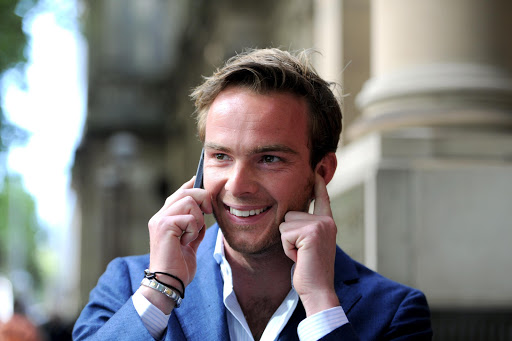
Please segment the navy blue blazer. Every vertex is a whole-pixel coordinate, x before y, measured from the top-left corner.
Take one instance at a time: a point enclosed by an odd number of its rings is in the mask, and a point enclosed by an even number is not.
[[[335,288],[341,304],[350,322],[328,334],[321,340],[431,340],[432,336],[429,308],[425,297],[420,291],[392,281],[354,261],[338,247],[335,262]],[[131,296],[139,287],[145,270],[149,265],[149,255],[116,258],[109,265],[90,294],[90,299],[75,324],[73,334],[73,340],[154,340],[143,324],[132,303]],[[180,308],[173,310],[163,340],[199,340],[203,341],[218,340],[229,340],[225,308],[222,296],[223,283],[218,265],[213,257],[218,228],[216,224],[207,230],[206,235],[197,252],[197,274],[186,290],[186,296]],[[279,340],[298,340],[297,325],[307,316],[300,301],[294,313],[279,337]]]

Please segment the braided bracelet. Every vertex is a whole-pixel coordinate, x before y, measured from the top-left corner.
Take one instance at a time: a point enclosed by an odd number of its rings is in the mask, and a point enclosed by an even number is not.
[[[156,280],[159,283],[168,287],[172,289],[178,293],[182,299],[184,298],[185,290],[185,286],[182,280],[178,278],[178,277],[168,273],[155,271],[157,272],[150,272],[148,268],[144,270],[145,278],[152,279]],[[180,283],[183,289],[183,291],[181,291],[174,287],[168,284],[164,283],[156,278],[157,273],[158,274],[165,275],[175,279]]]

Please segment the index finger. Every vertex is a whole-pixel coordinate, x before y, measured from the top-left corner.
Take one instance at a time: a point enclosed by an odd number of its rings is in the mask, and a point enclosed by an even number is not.
[[[194,199],[197,204],[201,209],[204,213],[208,214],[212,213],[211,200],[210,196],[206,190],[199,188],[192,188],[196,178],[197,177],[193,177],[185,183],[175,192],[167,198],[161,210],[162,211],[166,210],[172,206],[176,202],[184,197],[189,196]]]
[[[313,215],[328,216],[332,217],[332,213],[330,205],[330,201],[328,193],[324,179],[321,175],[317,173],[316,176],[314,190],[314,198],[315,196]]]

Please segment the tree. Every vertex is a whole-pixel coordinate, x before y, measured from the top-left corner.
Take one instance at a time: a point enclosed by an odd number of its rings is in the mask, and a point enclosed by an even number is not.
[[[6,118],[2,106],[0,105],[0,156],[0,170],[4,171],[0,173],[0,272],[6,272],[12,267],[19,267],[30,274],[35,283],[39,283],[40,278],[35,254],[36,248],[36,235],[39,229],[34,200],[26,191],[19,175],[7,175],[6,154],[12,144],[25,142],[28,135],[24,130],[12,124]],[[28,41],[28,37],[23,30],[23,16],[36,5],[36,0],[0,0],[0,86],[2,81],[2,75],[9,69],[16,69],[23,76],[26,61],[25,50]],[[0,104],[2,103],[2,95],[0,91]]]
[[[40,229],[40,225],[36,213],[36,208],[34,200],[30,194],[25,191],[20,175],[9,175],[4,177],[1,184],[0,199],[0,240],[5,241],[4,243],[0,243],[0,271],[5,272],[9,266],[18,268],[22,268],[32,276],[32,280],[36,283],[40,283],[40,273],[36,259],[37,236]]]
[[[7,70],[12,68],[16,68],[22,70],[26,61],[25,50],[28,39],[23,30],[23,16],[35,5],[35,1],[19,0],[0,0],[0,83],[1,81],[1,74]],[[0,105],[0,152],[5,152],[12,143],[26,141],[26,132],[8,122],[5,117],[3,109]],[[0,92],[0,103],[2,99]]]

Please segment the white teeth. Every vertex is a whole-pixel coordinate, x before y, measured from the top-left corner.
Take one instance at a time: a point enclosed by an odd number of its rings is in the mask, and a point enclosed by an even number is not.
[[[261,213],[265,211],[267,209],[259,209],[247,211],[243,211],[235,209],[231,207],[230,208],[230,213],[236,216],[241,217],[247,217],[260,214]]]

